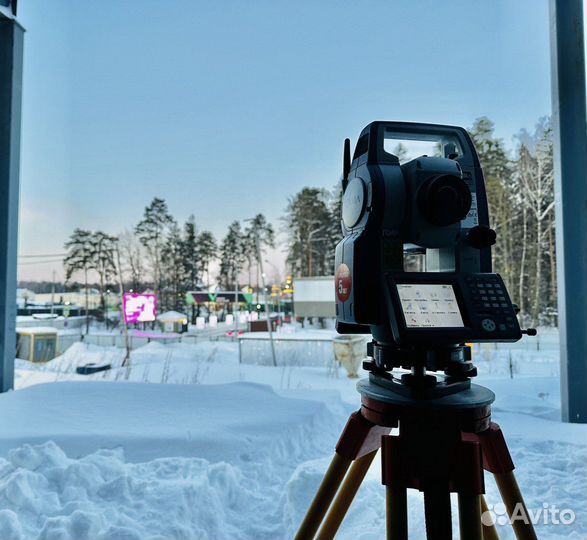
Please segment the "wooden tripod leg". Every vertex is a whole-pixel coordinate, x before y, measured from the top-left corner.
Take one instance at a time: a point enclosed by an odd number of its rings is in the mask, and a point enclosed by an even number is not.
[[[317,540],[333,540],[354,498],[378,450],[374,451],[359,458],[353,462],[347,475],[331,506],[327,516],[318,533]]]
[[[407,495],[407,491],[404,486],[386,486],[386,540],[408,540],[408,535]]]
[[[481,517],[481,510],[480,495],[470,494],[458,493],[458,508],[459,516],[460,538],[463,540],[483,540]]]
[[[496,528],[494,523],[487,525],[482,521],[483,540],[499,540],[499,536]],[[482,515],[489,511],[485,497],[482,495],[480,496],[481,504],[481,509]]]
[[[493,474],[514,530],[515,535],[518,540],[538,540],[521,493],[513,472],[514,465],[502,432],[498,424],[492,422],[488,429],[478,434],[477,437],[483,448],[484,468]]]
[[[537,540],[537,537],[520,490],[515,477],[513,471],[509,471],[501,473],[495,473],[494,476],[503,501],[510,519],[515,518],[512,522],[512,526],[517,540]]]
[[[351,460],[345,458],[336,452],[333,458],[310,507],[294,539],[295,540],[313,540],[316,533],[351,463]]]

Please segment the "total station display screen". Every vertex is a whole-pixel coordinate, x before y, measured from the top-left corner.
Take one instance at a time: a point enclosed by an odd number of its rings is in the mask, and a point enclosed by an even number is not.
[[[402,308],[408,328],[423,328],[464,327],[462,316],[456,298],[453,286],[449,284],[398,284],[397,287]]]

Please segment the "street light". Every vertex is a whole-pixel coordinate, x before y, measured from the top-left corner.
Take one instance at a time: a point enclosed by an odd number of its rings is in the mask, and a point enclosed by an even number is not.
[[[273,263],[267,259],[265,259],[265,262],[270,265],[275,269],[278,280],[279,286],[279,293],[277,296],[277,307],[278,319],[280,326],[282,321],[281,314],[281,278],[279,270],[277,266]]]

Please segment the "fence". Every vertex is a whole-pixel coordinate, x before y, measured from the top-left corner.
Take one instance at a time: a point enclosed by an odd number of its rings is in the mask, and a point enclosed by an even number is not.
[[[85,317],[79,316],[74,316],[66,318],[61,317],[59,318],[43,318],[25,317],[19,316],[16,325],[19,328],[32,328],[40,326],[47,327],[52,327],[59,330],[67,328],[69,329],[76,328],[82,328],[85,324]]]
[[[56,353],[59,355],[64,353],[72,344],[79,342],[99,346],[125,348],[125,337],[121,334],[90,334],[86,335],[80,334],[62,334],[57,336],[57,342]],[[141,347],[152,341],[164,344],[181,343],[194,344],[202,340],[209,341],[222,339],[222,336],[211,336],[201,337],[193,335],[175,335],[168,337],[163,337],[151,338],[143,336],[137,336],[129,335],[129,344],[131,350]]]
[[[332,367],[334,363],[334,351],[331,339],[293,338],[277,338],[273,339],[275,350],[276,359],[278,366],[287,366]],[[266,366],[274,365],[271,349],[271,341],[267,338],[239,338],[239,363]]]
[[[513,378],[520,376],[543,377],[558,377],[560,372],[559,353],[559,333],[550,329],[542,329],[536,337],[525,337],[517,343],[486,343],[473,345],[473,362],[477,367],[480,375],[499,376],[506,376]]]
[[[499,351],[500,350],[521,351],[534,352],[538,351],[551,352],[558,352],[560,344],[558,329],[547,328],[545,329],[539,329],[537,336],[524,336],[520,341],[513,343],[492,343],[474,344],[474,351],[477,350],[479,352],[491,350]]]

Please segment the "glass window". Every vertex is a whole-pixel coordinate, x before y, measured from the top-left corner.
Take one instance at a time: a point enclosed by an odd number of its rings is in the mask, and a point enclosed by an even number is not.
[[[415,134],[407,132],[398,132],[386,130],[384,136],[384,151],[399,158],[401,164],[421,156],[452,157],[457,157],[462,155],[462,149],[458,141],[455,137],[436,135],[438,134],[422,135],[421,133]]]

